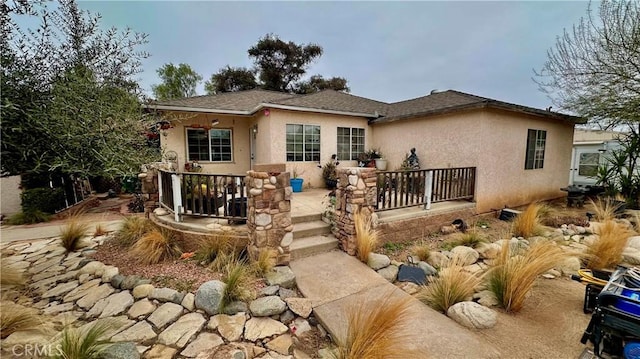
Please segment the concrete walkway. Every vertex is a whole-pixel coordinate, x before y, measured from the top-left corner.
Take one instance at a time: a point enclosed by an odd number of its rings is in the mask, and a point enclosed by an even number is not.
[[[315,315],[322,324],[339,342],[346,336],[347,324],[346,311],[365,301],[384,297],[388,295],[400,297],[409,295],[387,281],[363,263],[341,251],[334,251],[293,261],[290,266],[296,276],[297,286],[303,295],[312,300]],[[409,349],[417,349],[428,358],[497,358],[501,355],[496,349],[471,331],[459,325],[444,315],[435,311],[415,299],[412,305],[411,323],[408,324],[415,334],[415,341],[406,344]]]

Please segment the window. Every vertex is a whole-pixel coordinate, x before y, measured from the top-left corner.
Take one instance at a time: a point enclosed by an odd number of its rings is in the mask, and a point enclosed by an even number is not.
[[[539,169],[543,168],[544,162],[544,157],[546,141],[546,130],[537,130],[529,129],[528,132],[527,143],[526,156],[525,169]]]
[[[588,177],[593,177],[597,175],[600,161],[600,153],[594,152],[596,153],[580,153],[579,159],[578,170],[578,175]]]
[[[337,154],[339,159],[348,160],[357,160],[360,154],[364,153],[365,139],[365,130],[362,128],[358,128],[338,127],[337,132]]]
[[[316,162],[320,162],[320,126],[311,125],[286,124],[286,161],[291,162],[295,161]]]
[[[187,138],[188,160],[193,161],[229,162],[233,161],[232,152],[232,129],[213,129],[209,130],[201,129],[195,129],[187,128]]]

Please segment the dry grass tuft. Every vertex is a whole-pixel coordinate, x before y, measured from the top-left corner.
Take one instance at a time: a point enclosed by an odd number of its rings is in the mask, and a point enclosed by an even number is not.
[[[552,241],[537,241],[525,251],[512,250],[509,241],[504,241],[501,252],[498,257],[494,260],[494,264],[487,273],[488,287],[495,295],[501,305],[509,312],[517,312],[522,309],[526,296],[533,286],[536,279],[542,274],[553,268],[566,258],[566,254]]]
[[[146,233],[151,230],[153,226],[149,220],[145,218],[136,216],[126,216],[123,221],[121,227],[116,234],[115,239],[117,243],[123,247],[128,247],[132,245],[141,238]]]
[[[598,227],[598,238],[587,248],[585,262],[586,267],[592,269],[612,269],[622,261],[622,254],[626,246],[629,237],[633,235],[632,231],[624,226],[612,220],[608,220]]]
[[[220,311],[222,312],[226,306],[234,301],[249,301],[255,299],[255,292],[253,289],[256,278],[254,274],[253,268],[243,261],[237,258],[228,261],[222,270],[223,274],[222,281],[226,284],[220,305]]]
[[[4,339],[15,332],[20,331],[32,330],[42,328],[44,321],[38,314],[37,310],[20,305],[7,301],[2,301],[1,305],[2,309],[0,313],[0,338]]]
[[[589,199],[589,203],[592,205],[595,216],[594,215],[594,220],[603,222],[612,220],[616,218],[616,212],[620,207],[623,203],[617,203],[609,199],[598,198],[596,201]]]
[[[112,324],[108,320],[94,323],[88,330],[83,331],[78,328],[69,327],[62,331],[60,342],[58,344],[57,354],[52,357],[54,359],[80,359],[99,358],[101,354],[110,343],[104,335],[111,329]]]
[[[420,243],[415,245],[414,245],[411,251],[411,253],[418,257],[420,261],[427,261],[430,255],[431,251],[431,249],[427,243]]]
[[[393,297],[389,294],[384,298],[358,303],[359,307],[352,308],[347,314],[348,325],[345,343],[340,343],[334,353],[336,359],[361,359],[412,358],[425,358],[424,353],[418,353],[414,350],[409,349],[407,343],[412,339],[411,324],[411,298],[407,296]]]
[[[4,258],[0,258],[0,285],[5,286],[20,286],[25,284],[26,280],[24,276],[24,272],[16,268],[7,260],[3,257]]]
[[[469,232],[459,234],[459,238],[457,240],[458,245],[467,246],[472,248],[476,248],[480,244],[486,242],[486,239],[478,232],[476,227],[473,227]]]
[[[544,231],[541,222],[541,211],[542,205],[536,203],[532,203],[520,214],[514,219],[512,226],[512,231],[515,236],[527,238],[534,236],[539,235]]]
[[[422,287],[421,291],[417,294],[419,299],[436,310],[446,313],[449,307],[459,302],[470,300],[474,293],[474,288],[480,283],[482,279],[462,269],[464,261],[462,257],[456,256],[450,260],[448,265],[441,270],[436,278],[427,285]]]
[[[234,238],[227,234],[221,234],[219,235],[209,235],[202,238],[199,242],[199,247],[196,251],[194,257],[197,261],[205,265],[212,263],[220,253],[227,253],[235,250]]]
[[[359,212],[354,214],[354,220],[356,235],[356,257],[362,262],[366,263],[369,255],[376,246],[378,242],[378,238],[379,232],[373,228],[371,217],[367,217]]]
[[[77,250],[79,248],[80,242],[84,237],[89,229],[89,224],[84,221],[78,216],[72,216],[67,220],[67,224],[62,228],[60,234],[62,245],[69,252]]]
[[[276,259],[277,253],[273,250],[264,249],[260,250],[258,256],[253,264],[255,271],[258,275],[263,276],[274,268],[276,263]]]
[[[131,249],[131,255],[137,258],[142,264],[156,264],[166,259],[177,258],[181,252],[176,239],[175,234],[171,231],[161,227],[153,229],[145,234],[138,240],[134,244]]]
[[[108,232],[104,226],[100,223],[96,224],[93,235],[93,237],[97,237],[102,236],[107,234]]]

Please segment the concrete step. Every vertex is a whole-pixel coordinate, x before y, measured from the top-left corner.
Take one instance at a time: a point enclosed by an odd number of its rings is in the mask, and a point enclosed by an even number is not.
[[[305,214],[296,216],[292,216],[292,223],[295,224],[314,221],[320,221],[322,217],[322,213],[315,213],[311,214]]]
[[[318,235],[320,236],[313,236],[294,240],[290,246],[291,254],[291,260],[299,259],[330,251],[338,248],[338,242],[336,238],[331,235],[327,236]]]
[[[293,235],[294,240],[302,238],[323,235],[331,233],[331,229],[330,225],[320,220],[314,220],[316,221],[311,221],[294,224]]]

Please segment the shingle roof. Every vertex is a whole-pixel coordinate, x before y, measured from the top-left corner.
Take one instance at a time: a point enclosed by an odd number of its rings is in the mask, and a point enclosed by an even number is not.
[[[156,102],[149,107],[153,108],[153,105],[160,106],[170,106],[190,108],[213,109],[239,111],[253,111],[259,105],[264,102],[268,102],[282,99],[286,99],[299,96],[299,95],[274,91],[270,91],[258,89],[244,91],[225,93],[220,94],[199,96],[175,100]]]
[[[326,111],[332,111],[348,113],[358,116],[369,117],[372,123],[394,121],[416,117],[433,115],[469,109],[488,108],[495,108],[576,123],[586,123],[584,119],[577,117],[496,100],[452,90],[437,92],[418,98],[397,102],[391,104],[332,90],[328,90],[306,95],[300,95],[255,89],[246,91],[194,97],[190,98],[152,103],[146,107],[151,109],[180,110],[196,111],[200,109],[205,110],[251,114],[259,109],[260,105],[276,107],[283,106],[321,112]]]

